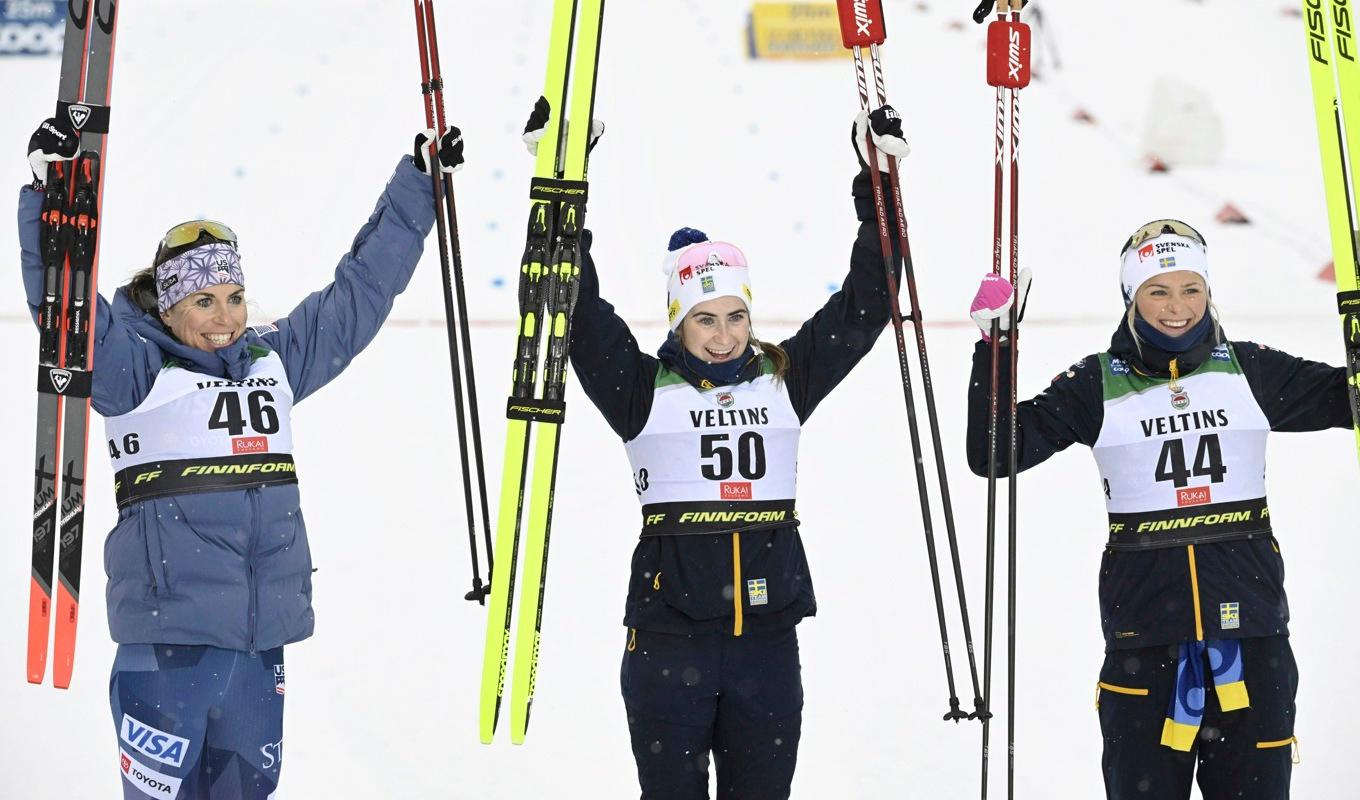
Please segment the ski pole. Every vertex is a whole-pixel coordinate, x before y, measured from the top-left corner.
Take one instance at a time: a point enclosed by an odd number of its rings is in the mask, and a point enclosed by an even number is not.
[[[949,709],[942,719],[958,721],[969,717],[968,713],[960,709],[953,674],[934,537],[933,525],[907,352],[898,297],[898,286],[893,267],[893,250],[888,225],[886,202],[882,178],[877,165],[878,153],[873,141],[872,130],[866,130],[867,157],[875,208],[904,398],[905,402],[924,534],[940,633],[949,697]],[[870,104],[863,54],[864,45],[875,47],[886,39],[881,10],[876,0],[838,0],[838,4],[843,43],[853,54],[862,111],[869,112]],[[905,266],[910,257],[905,247],[901,255]]]
[[[455,312],[450,267],[450,230],[453,237],[453,260],[458,273],[461,300],[461,260],[457,244],[457,223],[451,181],[439,168],[438,151],[443,130],[442,93],[433,27],[432,0],[413,0],[417,28],[422,80],[421,86],[427,127],[435,129],[435,136],[429,144],[428,162],[431,168],[431,178],[436,215],[436,228],[440,254],[446,327],[450,357],[460,455],[473,577],[471,590],[464,598],[484,604],[486,591],[480,576],[476,539],[476,520],[471,484],[471,471],[468,458],[466,418],[458,341],[458,323],[460,314],[465,345],[468,336],[465,305]],[[480,432],[474,417],[474,434],[484,515],[486,510],[484,483],[481,471]],[[437,91],[441,100],[437,129],[433,100]],[[475,393],[470,382],[469,388],[474,416],[476,405]],[[470,348],[466,350],[469,376],[471,372]],[[493,555],[488,541],[488,570]],[[489,522],[485,529],[489,538]]]

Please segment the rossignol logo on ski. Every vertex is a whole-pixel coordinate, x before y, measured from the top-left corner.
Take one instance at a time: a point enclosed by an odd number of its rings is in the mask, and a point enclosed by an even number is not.
[[[50,371],[50,380],[55,391],[59,394],[63,394],[69,385],[73,374],[70,371],[62,369],[54,369]]]
[[[91,109],[87,106],[78,104],[74,104],[68,107],[68,116],[74,128],[78,131],[82,130],[90,118],[91,114]]]

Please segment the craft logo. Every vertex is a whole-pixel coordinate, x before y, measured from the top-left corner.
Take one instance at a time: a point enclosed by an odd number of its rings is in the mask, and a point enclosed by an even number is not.
[[[1203,505],[1211,503],[1211,488],[1207,487],[1196,487],[1177,489],[1177,503],[1178,507],[1182,507]]]
[[[88,121],[91,115],[90,107],[82,105],[76,104],[68,107],[68,115],[73,126],[79,132]]]
[[[673,324],[681,309],[680,300],[676,299],[671,301],[668,310],[668,322]]]
[[[742,289],[745,299],[748,305],[752,302],[752,293],[749,285],[743,283]]]
[[[683,285],[689,280],[694,277],[694,270],[692,266],[686,266],[680,270],[679,275],[680,284]]]
[[[139,721],[124,713],[120,734],[121,739],[144,755],[162,763],[175,767],[181,767],[191,743],[186,739],[166,733]]]
[[[1220,344],[1213,349],[1210,353],[1210,358],[1214,360],[1229,362],[1232,360],[1226,344]]]
[[[716,290],[714,280],[712,276],[704,276],[701,280],[701,284],[702,292],[706,294],[715,292]]]
[[[1140,263],[1148,258],[1153,256],[1155,248],[1153,244],[1148,244],[1138,250],[1138,254]]]
[[[768,605],[768,592],[766,579],[763,578],[747,579],[748,602],[750,606]]]
[[[120,767],[125,779],[143,794],[155,798],[174,798],[178,796],[182,779],[162,774],[143,765],[120,748]]]
[[[1174,269],[1176,266],[1176,261],[1173,255],[1159,259],[1159,269]]]
[[[72,377],[72,373],[63,369],[54,369],[49,372],[51,382],[55,391],[59,394],[64,393],[70,382]]]
[[[1113,357],[1110,361],[1110,370],[1112,374],[1119,375],[1126,375],[1130,374],[1130,369],[1127,362]]]
[[[725,408],[729,408],[733,406],[735,401],[731,392],[722,392],[716,398],[720,407]]]
[[[285,668],[283,664],[278,664],[273,667],[276,694],[281,695],[285,695]]]
[[[727,501],[748,501],[753,499],[752,490],[752,483],[747,481],[730,481],[720,483],[721,499]]]
[[[1183,390],[1172,393],[1171,404],[1178,410],[1183,410],[1190,406],[1190,400],[1187,392]]]
[[[1220,626],[1222,630],[1234,630],[1240,628],[1240,607],[1238,602],[1225,602],[1220,604]]]
[[[238,455],[243,454],[266,453],[269,451],[268,438],[263,436],[258,436],[254,437],[232,437],[232,453]]]

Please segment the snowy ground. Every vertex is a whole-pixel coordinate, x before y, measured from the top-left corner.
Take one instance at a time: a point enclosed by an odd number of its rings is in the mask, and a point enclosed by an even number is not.
[[[477,744],[476,705],[485,614],[461,598],[468,572],[439,296],[438,263],[431,253],[369,354],[293,416],[316,567],[317,636],[289,649],[288,752],[282,795],[294,798],[630,797],[637,793],[616,674],[626,631],[619,624],[637,513],[622,449],[579,395],[564,436],[539,686],[527,745]],[[1286,0],[1151,0],[1141,5],[1043,0],[1065,67],[1024,93],[1023,259],[1037,274],[1024,342],[1022,394],[1035,393],[1071,361],[1103,348],[1119,311],[1115,252],[1134,225],[1164,215],[1197,222],[1210,241],[1217,300],[1228,332],[1322,361],[1340,359],[1330,286],[1314,276],[1330,258],[1300,22]],[[411,13],[402,2],[212,3],[122,3],[103,227],[101,285],[109,289],[147,261],[163,229],[194,214],[226,219],[238,232],[260,318],[280,314],[324,281],[422,119]],[[646,343],[662,337],[661,249],[672,228],[691,224],[742,244],[753,263],[762,338],[787,336],[841,278],[854,225],[847,192],[855,164],[845,139],[857,102],[849,60],[796,65],[745,60],[742,27],[748,4],[731,0],[609,4],[598,111],[610,128],[592,163],[592,222],[604,289]],[[800,627],[807,709],[795,797],[974,797],[980,731],[940,723],[946,697],[892,342],[889,337],[818,411],[803,436],[800,506],[821,612]],[[992,92],[981,79],[983,31],[964,21],[973,3],[888,1],[887,85],[913,140],[905,191],[931,348],[976,631],[981,638],[983,482],[969,476],[962,460],[963,401],[973,330],[963,311],[990,258]],[[99,537],[115,516],[110,493],[93,493],[78,667],[69,693],[23,682],[34,339],[15,274],[0,306],[0,373],[13,376],[0,410],[13,424],[13,453],[0,462],[0,507],[11,509],[0,549],[0,677],[0,797],[112,798],[120,791],[104,682],[113,649],[105,634]],[[1091,702],[1102,649],[1095,597],[1104,512],[1088,455],[1062,455],[1022,478],[1017,776],[1019,797],[1101,797],[1099,728]],[[499,476],[502,403],[529,162],[517,135],[539,86],[549,2],[444,2],[438,10],[451,117],[467,132],[469,165],[457,178],[490,475]],[[1360,699],[1337,687],[1338,673],[1360,657],[1351,629],[1357,540],[1336,530],[1357,473],[1349,435],[1341,432],[1275,438],[1269,491],[1288,565],[1300,684],[1298,732],[1305,758],[1293,782],[1300,798],[1344,797],[1360,780],[1350,741]],[[1139,168],[1139,145],[1155,81],[1167,76],[1210,93],[1227,135],[1218,164],[1153,176]],[[1,186],[29,180],[22,149],[34,124],[51,110],[56,61],[4,59]],[[1231,227],[1212,221],[1223,202],[1238,205],[1257,224]],[[90,481],[108,485],[96,423]],[[997,696],[1004,690],[1004,625],[997,628]],[[0,224],[0,252],[18,253],[12,228]],[[1004,744],[992,772],[1004,785]],[[1101,125],[1071,121],[1080,106]]]

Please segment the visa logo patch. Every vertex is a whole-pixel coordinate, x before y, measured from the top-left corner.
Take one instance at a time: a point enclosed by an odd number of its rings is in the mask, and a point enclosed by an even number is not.
[[[768,605],[768,596],[766,579],[761,578],[747,580],[748,601],[750,606]]]
[[[119,737],[133,748],[144,755],[157,761],[175,767],[181,767],[191,744],[187,739],[166,733],[139,721],[124,713]]]

